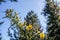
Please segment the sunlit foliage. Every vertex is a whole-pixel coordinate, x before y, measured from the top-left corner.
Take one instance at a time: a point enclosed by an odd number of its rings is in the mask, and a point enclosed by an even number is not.
[[[26,15],[30,18],[32,18],[30,19],[26,18],[25,22],[21,22],[20,19],[20,18],[17,12],[15,12],[11,9],[7,9],[6,12],[6,16],[3,18],[9,18],[11,23],[11,26],[8,28],[12,28],[10,27],[15,26],[18,30],[18,34],[19,32],[18,37],[14,35],[16,39],[17,40],[40,40],[45,39],[45,34],[40,31],[40,24],[39,26],[36,14],[33,13],[33,11],[29,12],[29,14],[29,15]],[[26,20],[32,20],[30,21],[26,22],[28,21]],[[31,13],[33,15],[31,15],[30,14]],[[30,17],[28,16],[30,15],[30,16]],[[27,23],[28,23],[28,24],[27,25]],[[16,33],[16,32],[15,31],[15,33]],[[11,39],[12,39],[12,38],[11,37]]]

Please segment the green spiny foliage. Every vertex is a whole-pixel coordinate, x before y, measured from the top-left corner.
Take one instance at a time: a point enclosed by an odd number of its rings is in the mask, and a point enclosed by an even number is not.
[[[32,11],[28,12],[28,13],[25,19],[27,23],[26,22],[27,25],[32,24],[34,26],[35,30],[39,29],[40,31],[40,25],[37,14],[35,13],[33,12],[35,11]]]
[[[18,32],[18,34],[14,29],[14,34],[15,39],[13,38],[11,32],[10,35],[11,39],[9,40],[14,40],[12,39],[17,40],[37,40],[44,39],[45,38],[45,34],[41,32],[40,31],[40,25],[36,15],[33,11],[29,12],[24,23],[22,23],[21,24],[20,19],[17,12],[13,12],[13,10],[11,9],[8,10],[7,8],[6,12],[6,16],[3,18],[9,18],[11,23],[11,25],[8,30],[8,34],[10,32],[10,28],[13,26],[15,26],[17,28]],[[15,35],[17,33],[18,36]]]

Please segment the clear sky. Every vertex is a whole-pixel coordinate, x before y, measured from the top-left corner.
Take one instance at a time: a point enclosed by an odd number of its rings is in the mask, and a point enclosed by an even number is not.
[[[27,13],[28,12],[32,10],[36,13],[37,13],[39,19],[41,23],[41,25],[44,30],[44,33],[46,29],[46,25],[44,21],[46,21],[46,19],[44,19],[44,18],[41,14],[43,7],[44,9],[45,4],[45,0],[18,0],[17,4],[16,2],[12,2],[12,3],[9,1],[5,2],[7,3],[2,3],[0,6],[0,23],[2,21],[6,22],[1,25],[0,26],[0,30],[2,31],[0,31],[2,34],[3,39],[1,40],[9,40],[8,35],[7,37],[8,33],[7,34],[8,30],[7,30],[10,25],[9,23],[10,23],[8,19],[3,19],[1,18],[5,16],[4,10],[5,11],[6,9],[10,9],[10,8],[15,10],[13,11],[16,11],[21,14],[19,14],[21,18],[21,20],[22,22]]]

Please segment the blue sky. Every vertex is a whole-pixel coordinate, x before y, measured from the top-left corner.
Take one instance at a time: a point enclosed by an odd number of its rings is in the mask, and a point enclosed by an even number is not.
[[[10,8],[15,10],[13,11],[16,11],[21,14],[19,14],[21,18],[21,21],[24,21],[24,17],[28,14],[26,13],[32,10],[36,13],[37,13],[39,19],[41,23],[41,25],[44,30],[44,33],[46,29],[46,25],[44,21],[46,21],[46,19],[41,15],[40,15],[42,11],[43,7],[44,9],[45,4],[45,0],[18,0],[17,4],[16,2],[12,2],[12,3],[9,1],[5,2],[7,3],[2,3],[0,6],[0,21],[4,21],[5,23],[1,25],[0,26],[0,30],[2,31],[0,31],[2,34],[3,39],[2,40],[9,40],[8,35],[7,37],[8,33],[7,35],[8,30],[7,30],[10,25],[9,23],[10,23],[8,19],[3,19],[1,18],[5,16],[4,10],[5,11],[6,9],[10,9]],[[6,39],[6,38],[7,38],[8,39]]]

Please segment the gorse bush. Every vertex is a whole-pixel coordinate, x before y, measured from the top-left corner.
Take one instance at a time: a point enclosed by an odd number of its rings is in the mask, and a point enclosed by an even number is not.
[[[19,29],[19,34],[18,35],[19,35],[19,37],[18,40],[44,40],[45,37],[45,34],[40,31],[40,24],[38,28],[38,21],[36,20],[37,19],[37,17],[35,17],[36,16],[36,14],[34,14],[34,12],[33,11],[29,12],[29,16],[28,17],[27,16],[25,22],[22,23],[20,20],[20,17],[19,17],[17,12],[13,12],[13,10],[12,9],[8,9],[6,10],[6,16],[4,18],[9,18],[11,23],[11,26],[10,27],[15,25]],[[31,20],[29,21],[29,20]],[[35,26],[37,26],[35,27]],[[31,14],[31,15],[30,14]],[[33,15],[32,14],[33,14]],[[34,15],[35,15],[35,16]],[[30,16],[30,17],[29,17]],[[32,20],[33,20],[33,21]],[[28,22],[27,21],[28,21]],[[35,22],[34,22],[35,21]],[[27,24],[28,23],[28,24]]]

